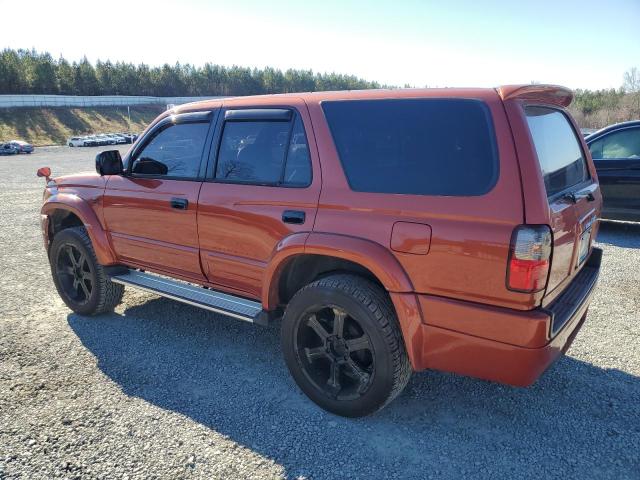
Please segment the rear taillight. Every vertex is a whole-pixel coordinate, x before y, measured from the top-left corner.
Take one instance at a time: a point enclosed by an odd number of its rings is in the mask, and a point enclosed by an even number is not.
[[[552,248],[552,233],[547,225],[521,225],[515,229],[512,236],[507,273],[507,287],[512,290],[524,292],[536,292],[544,289],[548,278]]]

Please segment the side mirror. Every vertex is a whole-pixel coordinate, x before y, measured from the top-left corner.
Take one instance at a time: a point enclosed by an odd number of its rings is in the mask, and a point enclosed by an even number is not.
[[[103,151],[96,155],[96,172],[102,176],[105,175],[121,175],[123,172],[123,163],[119,150],[109,150],[107,151]]]
[[[37,176],[40,177],[45,177],[45,179],[48,183],[50,179],[51,171],[52,170],[48,167],[42,167],[37,170]]]

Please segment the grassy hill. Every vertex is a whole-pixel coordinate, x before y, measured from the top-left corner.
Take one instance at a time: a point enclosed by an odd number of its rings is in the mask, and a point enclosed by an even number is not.
[[[53,107],[0,109],[0,142],[15,139],[21,139],[29,142],[37,146],[48,145],[65,144],[68,137],[97,133],[120,132],[132,132],[139,133],[159,114],[164,110],[164,106],[139,106],[130,108],[130,123],[126,107],[98,107],[76,108]]]

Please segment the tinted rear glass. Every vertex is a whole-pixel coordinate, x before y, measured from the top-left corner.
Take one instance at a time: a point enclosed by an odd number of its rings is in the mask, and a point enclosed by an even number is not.
[[[570,187],[581,183],[589,178],[587,166],[581,148],[574,131],[564,113],[553,108],[536,106],[529,106],[524,109],[542,171],[547,194],[550,197]]]
[[[363,100],[323,102],[322,106],[350,187],[355,191],[427,195],[466,196],[482,195],[492,188],[498,178],[498,162],[491,118],[487,106],[481,101],[469,99],[400,99],[396,100]]]

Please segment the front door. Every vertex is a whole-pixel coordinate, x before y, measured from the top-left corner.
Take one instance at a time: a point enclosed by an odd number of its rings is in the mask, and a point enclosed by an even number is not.
[[[196,217],[198,197],[205,169],[202,161],[210,130],[212,112],[198,112],[167,117],[151,129],[125,160],[125,175],[109,177],[104,196],[104,211],[105,221],[116,255],[122,263],[198,280],[204,279],[199,259],[198,235]]]
[[[589,147],[597,170],[603,196],[605,216],[633,220],[640,219],[640,127],[630,127],[609,133],[590,143]]]
[[[199,199],[198,222],[202,264],[209,281],[234,292],[256,298],[260,297],[263,273],[279,241],[295,232],[311,232],[314,222],[320,190],[320,178],[318,157],[314,142],[308,142],[312,131],[306,105],[300,100],[293,99],[285,108],[263,106],[248,108],[226,104],[221,113],[211,151],[207,179],[203,184]]]

